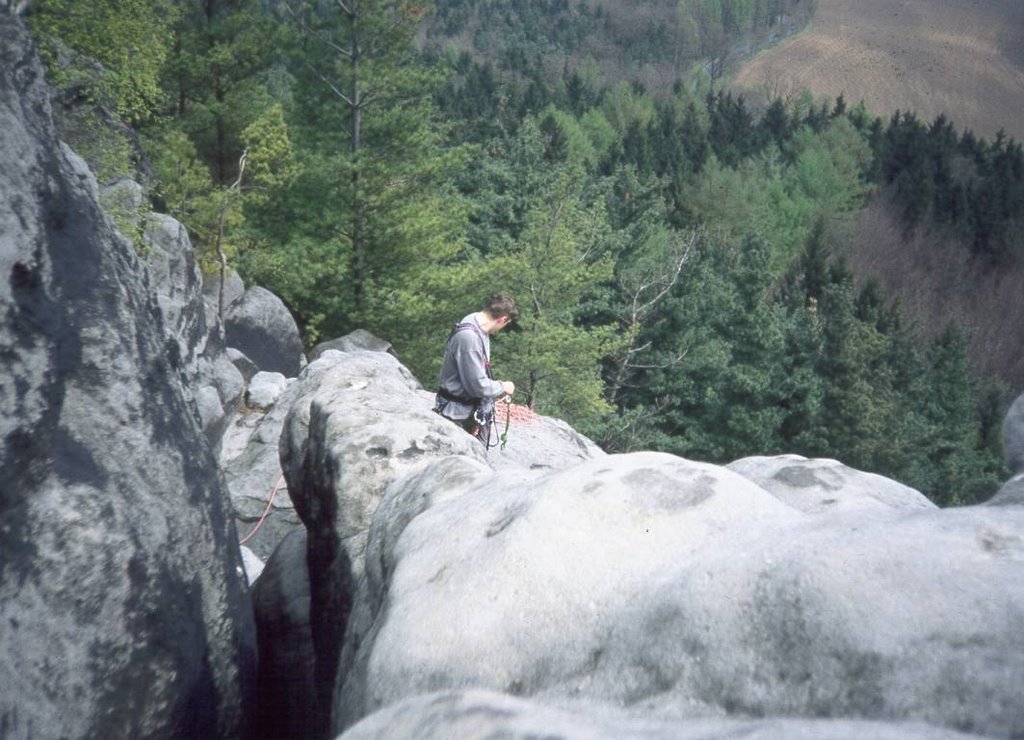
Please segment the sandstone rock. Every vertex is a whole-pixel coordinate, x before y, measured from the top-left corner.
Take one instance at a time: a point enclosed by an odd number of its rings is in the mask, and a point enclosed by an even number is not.
[[[735,740],[864,740],[967,740],[970,736],[921,723],[889,723],[849,720],[807,719],[770,719],[750,720],[720,719],[661,721],[629,715],[625,712],[591,705],[553,707],[488,691],[466,690],[420,695],[390,706],[365,719],[340,736],[339,740],[438,740],[484,740],[490,738],[562,738],[566,740]]]
[[[301,368],[303,345],[294,319],[280,298],[258,285],[247,289],[243,297],[226,312],[224,326],[226,344],[243,352],[260,370],[281,373],[287,377],[296,377]]]
[[[202,295],[201,273],[188,234],[183,225],[170,216],[152,213],[147,217],[144,235],[148,248],[144,258],[157,294],[169,336],[175,343],[186,388],[190,394],[207,437],[216,451],[231,417],[240,404],[244,387],[242,376],[229,360],[220,333],[207,324]]]
[[[240,550],[242,558],[243,567],[247,581],[250,586],[254,584],[261,574],[265,566],[264,562],[249,548],[241,545]]]
[[[169,333],[178,342],[180,355],[186,365],[194,362],[194,357],[204,351],[207,331],[201,293],[201,274],[187,229],[170,215],[151,213],[146,220],[144,236],[147,246],[145,259]]]
[[[322,712],[316,703],[315,660],[310,622],[310,603],[309,580],[306,567],[306,535],[304,530],[296,530],[286,536],[271,556],[253,589],[253,601],[260,648],[260,665],[257,698],[256,737],[271,740],[282,738],[314,738],[322,735],[317,732],[318,725],[323,725]]]
[[[1021,473],[1008,480],[1000,489],[985,505],[996,506],[1024,506],[1024,473]]]
[[[201,277],[203,298],[205,307],[207,324],[212,327],[222,323],[219,316],[220,288],[221,277],[218,269],[212,272],[203,273]],[[224,287],[224,314],[241,299],[245,292],[244,283],[236,270],[229,267],[225,274]]]
[[[255,659],[254,627],[230,510],[214,461],[181,385],[180,353],[169,350],[162,313],[133,249],[114,230],[97,203],[97,185],[82,161],[56,143],[41,69],[21,20],[0,13],[0,200],[7,205],[0,212],[0,371],[6,380],[0,389],[0,467],[7,477],[0,494],[0,730],[5,739],[75,737],[238,737],[247,733]]]
[[[540,415],[526,414],[520,418],[513,415],[513,419],[506,429],[503,404],[499,402],[492,434],[492,448],[486,452],[488,463],[496,469],[511,471],[526,469],[536,471],[560,469],[606,455],[597,445],[562,420]],[[501,446],[500,439],[505,435],[505,444]],[[429,401],[434,402],[432,393]]]
[[[317,359],[327,350],[335,350],[345,352],[362,350],[369,351],[385,352],[397,356],[391,344],[367,331],[362,329],[358,329],[343,337],[322,342],[316,345],[309,354],[309,361],[311,362]]]
[[[435,485],[427,502],[409,495],[415,474],[389,490],[374,519],[365,578],[357,593],[341,663],[335,730],[340,730],[372,711],[419,693],[472,686],[551,702],[584,701],[670,720],[704,717],[839,717],[864,720],[913,721],[1001,736],[1024,733],[1024,712],[1017,689],[1024,677],[1024,509],[983,507],[942,510],[919,506],[913,493],[866,506],[854,505],[852,496],[830,516],[794,507],[730,470],[653,452],[600,458],[560,471],[506,483],[500,474],[446,494]],[[764,479],[773,479],[778,461],[768,461]]]
[[[1004,444],[1004,454],[1007,467],[1014,473],[1024,472],[1024,393],[1015,400],[1011,406],[1005,419],[1003,428]]]
[[[275,404],[288,385],[288,379],[280,373],[266,372],[258,372],[250,381],[245,394],[246,404],[251,409],[267,409]]]
[[[394,357],[386,353],[361,351],[344,353],[331,350],[309,365],[288,392],[295,393],[280,441],[280,458],[292,500],[308,532],[307,557],[311,582],[312,633],[317,657],[316,680],[319,706],[330,706],[342,638],[351,608],[351,584],[360,577],[363,568],[366,537],[371,518],[389,482],[433,460],[463,454],[483,460],[482,446],[462,430],[433,413],[424,399],[418,397],[419,383]]]
[[[287,534],[304,527],[295,510],[280,463],[279,442],[286,417],[302,392],[302,388],[297,382],[289,385],[270,409],[264,412],[245,409],[237,413],[225,439],[228,446],[222,453],[222,467],[235,511],[237,526],[243,537],[250,536],[246,543],[260,558],[267,559]],[[269,513],[254,534],[249,535],[270,505]]]
[[[366,537],[372,515],[389,483],[432,460],[461,454],[484,461],[483,447],[461,429],[432,412],[429,399],[422,395],[418,381],[391,355],[378,352],[346,352],[328,351],[304,370],[287,404],[282,400],[278,405],[292,409],[286,419],[280,443],[281,462],[295,506],[310,532],[328,532],[346,547],[359,575],[361,571]]]
[[[242,352],[234,348],[229,347],[227,350],[227,357],[241,374],[246,384],[259,372],[259,368]]]
[[[747,457],[729,464],[728,468],[748,478],[788,505],[807,513],[826,513],[873,509],[895,511],[932,510],[936,508],[922,493],[888,478],[850,468],[835,460],[825,459],[809,459],[796,455],[782,455],[775,457]]]

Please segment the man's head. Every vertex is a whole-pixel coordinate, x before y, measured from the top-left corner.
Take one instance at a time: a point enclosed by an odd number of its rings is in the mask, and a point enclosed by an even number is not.
[[[493,331],[498,331],[513,322],[517,320],[519,313],[513,298],[504,294],[495,294],[490,297],[485,304],[482,310],[492,322]]]

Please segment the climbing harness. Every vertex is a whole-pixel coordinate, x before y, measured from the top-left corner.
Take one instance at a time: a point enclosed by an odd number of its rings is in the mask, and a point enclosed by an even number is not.
[[[472,420],[476,428],[472,429],[465,426],[467,432],[478,439],[484,445],[485,451],[498,446],[498,442],[491,444],[492,431],[495,424],[493,403],[489,403],[489,399],[465,397],[454,394],[439,386],[436,394],[446,401],[472,406],[473,410],[470,416],[466,421]],[[448,344],[457,333],[470,330],[480,331],[474,323],[464,322],[455,324],[447,339]],[[481,336],[481,343],[483,350],[485,372],[488,379],[494,379],[483,338]],[[435,407],[435,412],[441,414],[441,408]]]

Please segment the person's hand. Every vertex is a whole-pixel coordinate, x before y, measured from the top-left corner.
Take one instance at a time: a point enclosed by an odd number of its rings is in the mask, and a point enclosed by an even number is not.
[[[501,384],[503,391],[504,395],[513,396],[515,392],[515,384],[511,381],[502,381]]]

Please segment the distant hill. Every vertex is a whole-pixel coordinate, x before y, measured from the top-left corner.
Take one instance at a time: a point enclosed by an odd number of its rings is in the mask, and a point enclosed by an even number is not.
[[[556,80],[566,69],[574,70],[587,62],[609,86],[622,81],[637,82],[655,96],[668,92],[677,80],[701,74],[716,78],[752,50],[799,32],[813,14],[816,0],[435,0],[435,11],[424,24],[420,40],[426,49],[467,53],[478,61],[488,61],[501,71]]]
[[[777,45],[743,66],[733,79],[733,89],[757,96],[784,96],[806,88],[816,96],[833,98],[841,92],[849,104],[863,100],[871,112],[885,117],[895,110],[912,111],[927,122],[944,112],[960,131],[970,129],[977,135],[991,140],[1000,128],[1018,141],[1024,140],[1024,2],[1019,0],[818,0],[817,11],[808,30]]]
[[[806,31],[783,42],[741,67],[731,86],[754,100],[792,95],[803,89],[832,100],[841,92],[849,105],[863,100],[871,113],[887,117],[897,110],[914,112],[927,125],[942,112],[960,132],[968,130],[991,141],[1000,129],[1018,141],[1024,140],[1024,2],[1017,0],[818,0],[818,10]],[[976,371],[1000,377],[1015,390],[1024,387],[1024,361],[1019,350],[1024,339],[1024,304],[1020,299],[1024,268],[1019,258],[995,264],[970,254],[966,247],[941,229],[925,225],[910,232],[901,226],[886,195],[880,193],[855,222],[846,256],[858,276],[878,278],[903,307],[916,331],[924,338],[935,337],[951,321],[967,329],[972,363]]]

